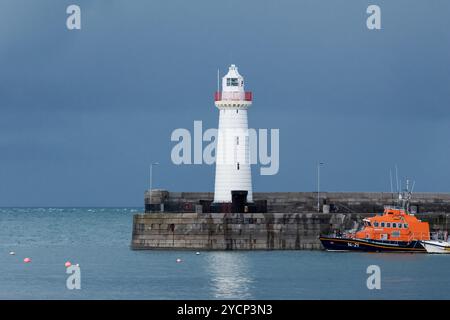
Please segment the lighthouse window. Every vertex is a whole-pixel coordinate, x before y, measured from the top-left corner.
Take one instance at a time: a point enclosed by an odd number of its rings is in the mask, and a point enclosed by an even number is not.
[[[236,139],[236,145],[239,145],[239,136],[237,136]]]
[[[389,228],[391,227],[391,223],[386,223],[386,227]]]
[[[240,164],[238,162],[237,164],[237,170],[241,169],[240,168]]]
[[[381,227],[385,227],[385,223],[383,222],[381,222]]]
[[[395,228],[397,227],[397,224],[395,223],[393,223],[392,227]]]
[[[378,222],[374,222],[374,227],[378,227],[379,225],[379,223]]]
[[[238,78],[227,78],[227,86],[237,86],[239,85],[239,81]]]

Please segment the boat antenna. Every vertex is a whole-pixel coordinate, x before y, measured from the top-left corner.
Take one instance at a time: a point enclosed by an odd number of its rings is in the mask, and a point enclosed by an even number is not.
[[[398,193],[400,192],[399,187],[398,171],[398,168],[396,164],[395,166],[396,182],[397,189],[397,193]]]
[[[393,187],[393,180],[392,173],[392,169],[389,170],[390,178],[390,188],[392,200],[394,200]]]

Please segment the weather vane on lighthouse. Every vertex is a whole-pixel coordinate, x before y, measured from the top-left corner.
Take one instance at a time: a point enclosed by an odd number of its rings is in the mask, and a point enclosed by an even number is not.
[[[247,193],[247,202],[252,203],[253,199],[249,147],[249,140],[247,110],[252,104],[252,93],[244,91],[244,78],[240,75],[236,66],[233,63],[229,68],[228,72],[222,79],[222,91],[215,92],[215,105],[219,110],[219,122],[216,155],[215,189],[214,196],[214,204],[228,203],[232,203],[232,191]]]

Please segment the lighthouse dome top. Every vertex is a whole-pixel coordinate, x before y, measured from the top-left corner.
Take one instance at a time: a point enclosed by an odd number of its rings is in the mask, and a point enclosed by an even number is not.
[[[239,74],[237,65],[231,64],[229,68],[228,72],[222,79],[222,90],[225,92],[244,92],[244,78]]]
[[[229,68],[228,72],[222,79],[222,91],[216,91],[215,96],[215,105],[220,109],[237,109],[246,109],[252,105],[252,92],[246,92],[244,89],[244,78],[239,74],[237,66],[232,63]],[[219,82],[218,85],[219,88]]]

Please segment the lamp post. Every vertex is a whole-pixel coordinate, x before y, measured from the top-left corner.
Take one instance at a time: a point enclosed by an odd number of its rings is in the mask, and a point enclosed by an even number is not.
[[[157,162],[153,163],[151,163],[150,166],[150,187],[149,185],[150,189],[149,187],[150,196],[151,196],[152,186],[153,170],[153,166],[155,165],[159,165],[159,163]]]
[[[317,165],[317,212],[320,213],[320,167],[325,163],[321,162],[318,162]]]

